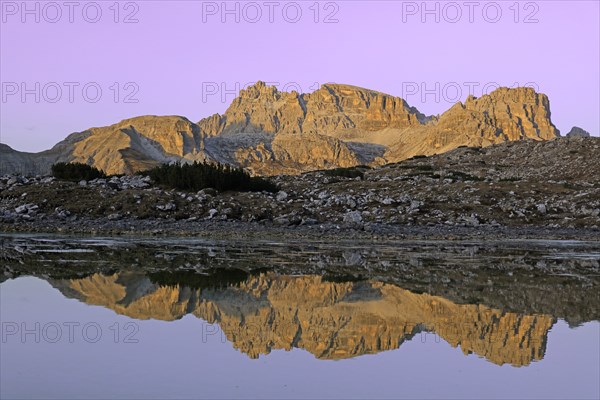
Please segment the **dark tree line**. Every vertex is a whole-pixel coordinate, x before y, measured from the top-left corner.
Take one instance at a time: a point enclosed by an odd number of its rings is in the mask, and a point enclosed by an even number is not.
[[[99,178],[104,178],[107,176],[103,171],[84,163],[67,163],[61,162],[52,165],[51,168],[52,176],[58,179],[74,181],[87,180],[91,180]]]
[[[228,165],[203,163],[194,162],[193,164],[180,163],[164,164],[149,170],[139,173],[148,176],[159,185],[180,190],[197,191],[206,188],[213,188],[220,191],[263,191],[276,192],[278,189],[276,185],[265,179],[258,177],[251,177],[247,172],[240,168],[236,168]]]
[[[147,171],[141,171],[137,174],[149,176],[156,184],[168,188],[189,191],[196,191],[206,188],[213,188],[220,191],[265,191],[274,192],[278,191],[277,186],[268,180],[263,178],[250,176],[247,172],[240,168],[236,168],[229,165],[202,163],[195,162],[191,164],[183,163],[163,164]],[[71,181],[90,180],[98,178],[106,178],[106,174],[99,169],[83,163],[61,163],[54,164],[51,168],[53,176],[58,179]]]

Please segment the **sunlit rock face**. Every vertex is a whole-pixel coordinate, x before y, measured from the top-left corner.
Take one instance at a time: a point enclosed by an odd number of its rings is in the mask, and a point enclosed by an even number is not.
[[[485,146],[502,142],[528,139],[547,140],[560,136],[551,121],[549,99],[530,88],[501,88],[479,98],[469,97],[464,104],[459,102],[439,117],[426,117],[403,99],[375,91],[344,84],[324,84],[316,91],[306,94],[281,92],[274,87],[259,83],[242,90],[223,115],[216,114],[194,123],[180,116],[142,116],[125,120],[110,126],[90,129],[70,135],[51,149],[40,153],[23,153],[1,145],[0,152],[5,160],[2,172],[46,173],[53,162],[85,162],[112,174],[129,174],[171,161],[204,161],[228,163],[245,168],[257,175],[296,174],[306,171],[360,165],[380,165],[405,159],[418,155],[429,155],[445,152],[461,146]]]
[[[341,137],[357,133],[378,131],[385,128],[403,128],[422,124],[426,117],[410,106],[403,99],[371,90],[348,85],[336,84],[325,84],[311,94],[279,92],[276,87],[266,85],[262,82],[257,82],[254,86],[241,90],[239,95],[219,119],[219,123],[215,124],[215,116],[200,121],[199,125],[206,134],[213,136],[225,133],[255,132],[291,134],[309,133]]]
[[[400,161],[419,154],[428,155],[443,153],[461,146],[482,147],[508,141],[527,140],[550,140],[559,136],[559,132],[551,121],[549,101],[546,95],[537,93],[531,88],[501,88],[479,98],[471,96],[464,103],[458,102],[447,111],[427,125],[399,133],[400,139],[390,145],[385,156],[388,161]]]
[[[302,348],[321,359],[340,359],[395,349],[417,335],[428,340],[435,340],[431,333],[435,333],[454,347],[459,346],[465,354],[474,353],[496,364],[527,365],[544,357],[547,334],[556,319],[547,315],[526,315],[505,312],[480,305],[460,305],[438,296],[414,293],[393,285],[372,281],[346,282],[329,282],[318,276],[282,276],[271,273],[256,275],[236,283],[197,288],[175,285],[166,286],[151,276],[129,272],[105,276],[97,274],[83,279],[53,281],[52,284],[67,296],[77,298],[88,304],[100,305],[135,319],[157,319],[170,321],[192,314],[209,322],[217,324],[234,347],[254,358],[276,349]]]
[[[430,155],[445,152],[464,145],[480,147],[510,141],[529,139],[547,140],[559,137],[559,132],[551,121],[548,97],[529,88],[500,88],[480,98],[469,97],[465,103],[458,103],[439,117],[427,117],[401,99],[382,93],[349,85],[327,84],[311,94],[285,93],[260,82],[242,91],[222,116],[213,116],[199,122],[202,132],[207,136],[215,155],[219,154],[219,143],[221,136],[231,137],[239,133],[271,134],[270,139],[239,147],[233,162],[261,175],[272,175],[280,173],[294,173],[317,169],[352,166],[361,164],[376,165],[403,160],[418,155]],[[324,140],[323,135],[334,139]]]
[[[38,153],[23,153],[14,151],[7,146],[0,150],[0,154],[6,152],[12,159],[18,156],[26,158],[2,172],[11,172],[10,169],[20,172],[38,174],[48,173],[52,164],[56,162],[76,162],[87,163],[104,171],[109,174],[131,174],[137,171],[149,169],[163,163],[184,160],[195,160],[202,161],[207,159],[202,151],[203,144],[198,126],[185,118],[176,116],[142,116],[124,120],[116,124],[104,127],[91,128],[82,132],[73,133],[49,150]]]

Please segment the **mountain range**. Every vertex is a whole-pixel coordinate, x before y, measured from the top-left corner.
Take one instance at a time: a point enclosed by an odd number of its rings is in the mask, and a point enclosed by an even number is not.
[[[552,122],[548,97],[529,88],[500,88],[479,98],[469,96],[464,103],[458,102],[440,116],[426,116],[401,98],[371,90],[343,84],[325,84],[312,93],[283,92],[260,81],[240,92],[223,115],[215,114],[195,123],[182,116],[143,116],[127,119],[110,126],[89,129],[71,134],[50,149],[37,153],[20,152],[0,143],[1,173],[46,174],[54,162],[84,162],[112,174],[130,174],[168,162],[180,161],[184,162],[201,161],[227,163],[244,168],[256,175],[297,174],[305,171],[362,165],[376,166],[399,161],[416,156],[442,153],[461,146],[482,147],[503,142],[530,139],[539,141],[557,138],[560,134]]]

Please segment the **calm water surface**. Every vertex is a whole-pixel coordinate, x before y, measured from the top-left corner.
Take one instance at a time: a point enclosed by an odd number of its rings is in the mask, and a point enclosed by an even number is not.
[[[574,242],[430,242],[365,244],[353,243],[237,243],[194,240],[102,239],[77,240],[63,237],[2,236],[2,282],[0,286],[0,317],[2,324],[0,391],[1,398],[503,398],[596,398],[600,397],[599,250],[597,244]]]

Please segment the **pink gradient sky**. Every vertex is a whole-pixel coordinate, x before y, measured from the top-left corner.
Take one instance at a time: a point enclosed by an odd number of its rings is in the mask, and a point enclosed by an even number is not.
[[[426,114],[436,114],[448,109],[456,98],[465,99],[469,92],[469,82],[479,83],[472,93],[480,97],[484,84],[510,86],[531,84],[550,97],[553,121],[564,135],[575,124],[598,136],[600,100],[600,10],[598,1],[552,1],[518,2],[519,22],[515,22],[514,1],[498,1],[502,14],[497,23],[485,21],[483,10],[486,6],[488,19],[495,18],[494,8],[486,1],[477,2],[471,23],[466,2],[456,1],[463,14],[457,23],[448,22],[457,14],[444,2],[427,1],[428,8],[439,7],[440,23],[431,15],[422,23],[421,2],[383,1],[352,1],[320,2],[319,23],[314,22],[313,1],[298,2],[303,14],[296,24],[283,19],[282,8],[292,2],[279,2],[271,24],[264,1],[257,2],[264,14],[256,24],[241,19],[237,24],[231,14],[223,24],[219,11],[203,20],[203,10],[212,2],[190,1],[137,1],[136,23],[123,23],[124,16],[135,10],[122,1],[118,24],[114,22],[113,1],[98,1],[103,15],[98,23],[85,22],[82,13],[83,1],[75,9],[73,22],[69,22],[68,8],[61,6],[62,16],[55,24],[45,20],[54,18],[56,11],[48,7],[43,15],[44,2],[40,2],[40,23],[34,21],[35,15],[22,15],[21,3],[2,0],[2,9],[0,74],[3,88],[0,116],[0,142],[22,151],[39,151],[50,147],[70,133],[91,127],[108,125],[129,117],[148,114],[185,116],[194,121],[225,110],[235,95],[208,94],[204,89],[211,82],[231,88],[258,80],[279,83],[280,87],[297,85],[304,92],[312,92],[315,83],[337,82],[366,87],[402,97]],[[63,87],[62,96],[54,103],[27,94],[24,103],[19,93],[11,95],[8,90],[11,82],[33,88],[37,81],[41,87],[52,81]],[[83,99],[81,86],[95,81],[103,91],[100,100],[94,104]],[[139,89],[136,103],[125,103],[123,97],[133,89],[123,87],[132,81]],[[415,84],[435,91],[422,98],[422,92],[411,94],[405,90]],[[79,82],[71,103],[64,82]],[[324,16],[336,10],[337,23],[323,23]],[[121,87],[117,103],[110,88],[117,81]],[[537,22],[525,23],[526,16],[533,12]],[[416,15],[403,14],[414,6],[419,7]],[[254,9],[247,8],[249,18],[254,17]],[[48,96],[55,97],[54,89],[49,87]],[[294,17],[293,8],[288,8],[288,16]],[[454,90],[461,87],[460,97]],[[15,3],[19,8],[13,16]]]

